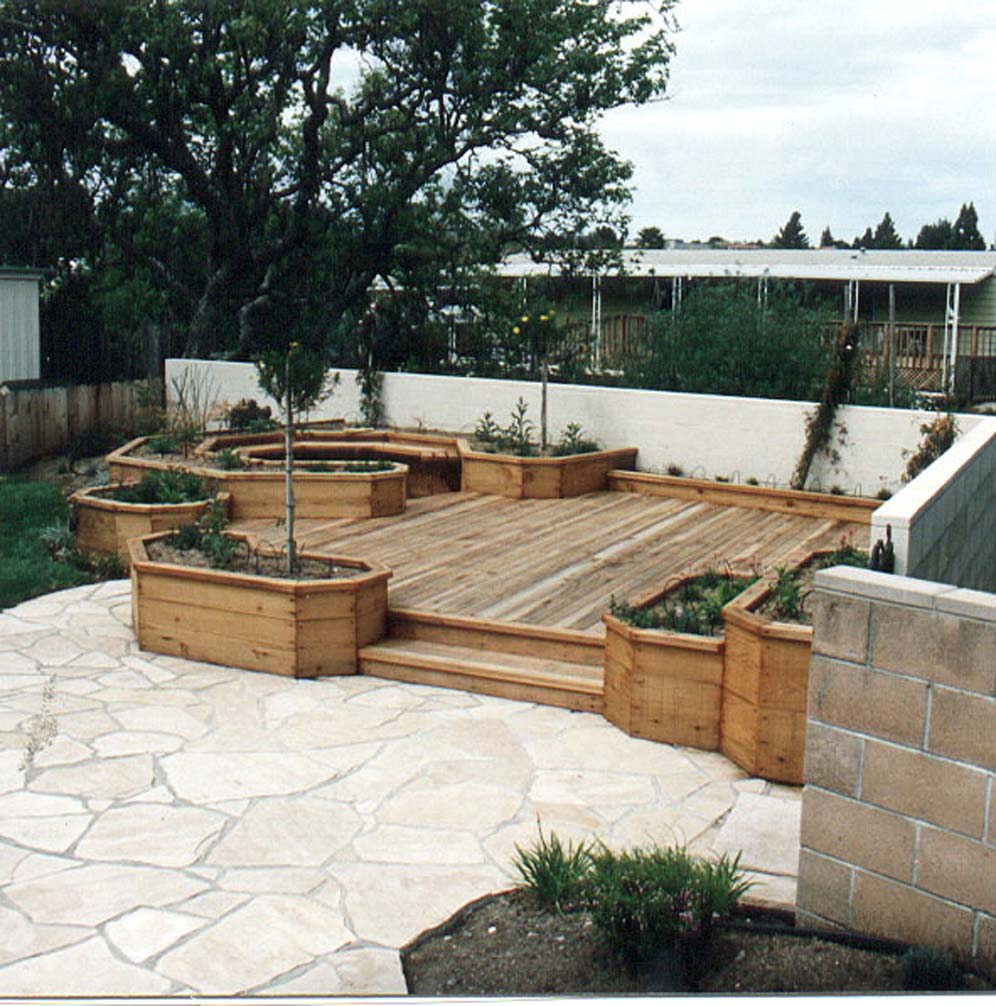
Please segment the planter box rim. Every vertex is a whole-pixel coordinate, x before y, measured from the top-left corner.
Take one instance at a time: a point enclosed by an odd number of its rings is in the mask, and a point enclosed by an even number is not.
[[[153,573],[160,571],[179,578],[220,583],[229,582],[254,589],[293,593],[320,591],[348,590],[359,582],[387,581],[394,573],[382,564],[370,560],[304,551],[299,553],[300,558],[331,562],[364,570],[363,575],[357,577],[300,579],[280,578],[205,567],[193,566],[154,560],[148,556],[145,544],[172,535],[171,530],[133,539],[128,543],[133,571]],[[240,532],[226,532],[227,536],[244,541],[252,547],[258,545],[258,539],[251,534]]]
[[[465,438],[458,438],[458,446],[461,456],[474,460],[494,460],[506,463],[510,461],[517,464],[549,466],[562,465],[575,461],[611,458],[617,456],[625,456],[638,453],[639,448],[633,447],[611,448],[581,453],[557,456],[521,456],[509,453],[483,451],[474,449]]]
[[[714,636],[706,636],[695,634],[675,632],[667,629],[646,629],[634,627],[608,613],[601,617],[607,628],[634,641],[660,645],[664,643],[674,647],[705,652],[721,652],[725,647],[725,639],[724,635]]]
[[[142,503],[108,498],[104,498],[103,494],[128,485],[129,483],[114,482],[98,486],[90,486],[76,491],[67,499],[70,504],[84,501],[98,509],[117,510],[126,512],[149,513],[159,511],[178,512],[186,508],[197,508],[208,502],[217,500],[223,503],[231,497],[226,491],[213,492],[200,499],[174,503]]]

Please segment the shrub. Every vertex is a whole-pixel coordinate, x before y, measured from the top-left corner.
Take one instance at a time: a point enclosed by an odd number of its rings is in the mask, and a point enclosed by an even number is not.
[[[178,527],[169,538],[169,543],[181,551],[196,549],[204,554],[212,568],[226,569],[231,567],[240,549],[244,547],[239,541],[223,534],[227,522],[222,505],[216,499],[198,521],[192,524]]]
[[[275,428],[276,424],[273,419],[271,407],[267,406],[260,406],[255,399],[242,399],[228,410],[226,418],[226,423],[229,428],[235,430],[247,430],[251,432],[263,432]]]
[[[582,427],[576,423],[570,423],[562,433],[559,440],[552,450],[553,456],[564,456],[594,452],[600,450],[597,442],[585,436]]]
[[[554,832],[547,840],[540,829],[538,842],[525,850],[516,843],[513,865],[522,878],[520,887],[529,891],[546,907],[560,910],[566,906],[578,903],[583,897],[585,878],[592,866],[591,847],[585,842],[576,846],[570,841],[565,846]]]
[[[239,453],[234,449],[229,447],[225,447],[215,453],[213,459],[213,463],[218,467],[224,470],[241,470],[247,467],[245,461]]]
[[[737,577],[711,569],[665,594],[660,601],[649,605],[633,606],[610,599],[610,614],[637,628],[650,629],[663,629],[676,632],[704,635],[719,635],[723,630],[722,607],[756,581],[757,577]]]
[[[169,434],[161,434],[150,437],[146,444],[147,449],[152,453],[162,455],[179,453],[179,445],[173,436]]]
[[[805,595],[794,572],[781,566],[775,569],[776,579],[772,586],[770,598],[772,618],[798,622],[802,614]]]
[[[679,464],[672,463],[667,466],[666,471],[667,475],[674,477],[683,477],[685,473],[683,468]]]
[[[211,495],[211,490],[205,480],[195,474],[179,469],[166,469],[168,470],[147,472],[137,484],[120,487],[114,491],[114,498],[123,502],[146,504],[174,504],[204,500]]]
[[[949,413],[936,417],[932,422],[921,425],[920,430],[923,438],[916,452],[909,457],[906,470],[902,477],[904,483],[910,482],[926,468],[951,447],[959,432],[955,418]]]
[[[963,985],[961,971],[949,952],[935,947],[917,946],[909,949],[904,953],[901,959],[904,988],[909,991],[941,991],[958,989]]]

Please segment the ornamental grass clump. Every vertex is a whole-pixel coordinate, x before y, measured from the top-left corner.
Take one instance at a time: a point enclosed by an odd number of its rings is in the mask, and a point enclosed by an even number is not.
[[[531,892],[542,905],[558,911],[570,906],[576,906],[582,901],[585,889],[585,879],[592,866],[592,847],[587,843],[574,844],[569,840],[565,846],[556,834],[552,832],[548,840],[540,828],[538,841],[532,846],[525,849],[516,844],[513,865],[521,876],[520,887]]]
[[[757,580],[757,576],[735,576],[715,570],[709,570],[667,593],[657,602],[649,605],[635,606],[610,599],[610,614],[638,629],[661,629],[674,632],[714,636],[723,633],[722,608]]]

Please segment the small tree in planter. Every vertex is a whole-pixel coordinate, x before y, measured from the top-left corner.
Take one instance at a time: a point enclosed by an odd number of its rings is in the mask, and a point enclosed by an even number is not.
[[[293,441],[295,415],[308,411],[331,395],[339,380],[338,373],[330,374],[320,353],[302,347],[296,342],[291,342],[286,351],[272,350],[263,353],[256,362],[259,387],[278,402],[283,413],[285,440],[285,514],[287,575],[293,576],[297,563],[297,552],[294,534]]]

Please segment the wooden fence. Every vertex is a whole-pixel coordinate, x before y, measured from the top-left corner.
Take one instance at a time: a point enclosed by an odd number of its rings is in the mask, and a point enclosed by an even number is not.
[[[85,436],[132,432],[142,411],[140,390],[149,387],[145,381],[59,387],[32,386],[22,382],[0,385],[0,471],[9,471],[38,458],[64,451]]]

